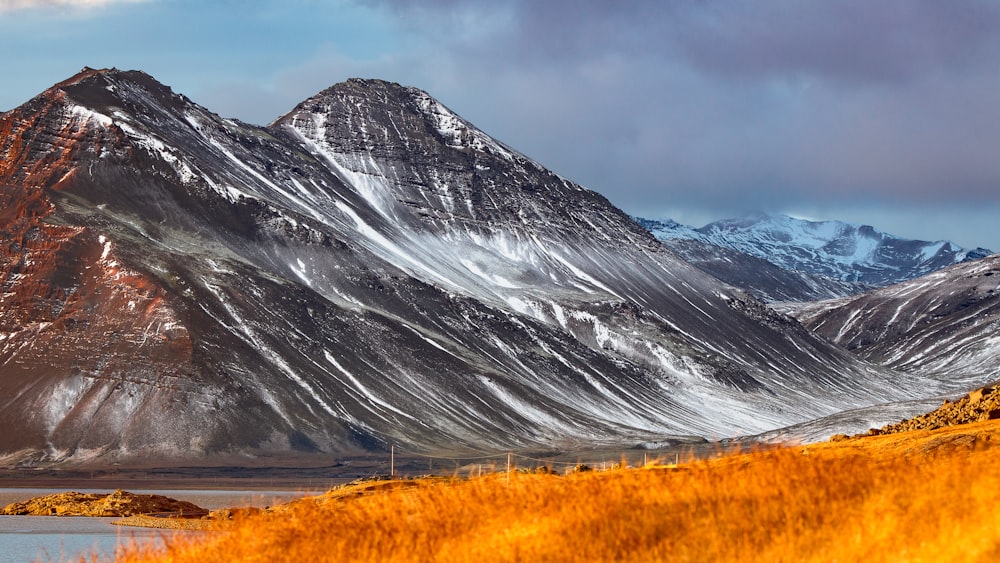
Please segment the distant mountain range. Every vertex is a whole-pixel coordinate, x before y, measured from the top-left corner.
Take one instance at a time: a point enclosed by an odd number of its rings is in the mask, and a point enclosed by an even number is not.
[[[699,228],[683,225],[671,220],[634,219],[671,249],[709,273],[769,301],[800,301],[845,296],[919,277],[947,266],[989,256],[993,252],[985,248],[965,249],[947,241],[927,242],[896,237],[872,227],[836,221],[808,221],[783,215],[755,214],[747,217],[717,221]]]

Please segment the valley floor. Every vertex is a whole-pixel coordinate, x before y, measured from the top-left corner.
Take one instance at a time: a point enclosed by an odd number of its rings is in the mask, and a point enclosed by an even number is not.
[[[563,476],[532,472],[503,472],[470,479],[423,479],[368,483],[339,489],[265,513],[239,519],[206,536],[169,541],[166,551],[122,554],[118,561],[339,561],[372,560],[415,561],[595,561],[618,560],[647,561],[993,561],[1000,557],[1000,490],[1000,420],[748,453],[737,452],[683,463],[576,473]]]

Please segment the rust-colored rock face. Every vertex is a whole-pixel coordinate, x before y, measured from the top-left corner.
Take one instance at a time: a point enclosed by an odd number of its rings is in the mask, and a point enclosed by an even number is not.
[[[0,162],[0,183],[59,188],[67,183],[77,168],[91,156],[99,156],[121,139],[118,131],[96,126],[95,120],[99,119],[84,108],[67,104],[64,91],[51,91],[47,95],[37,98],[30,103],[0,117],[0,154],[5,155]]]
[[[174,381],[191,371],[192,344],[186,328],[169,303],[168,294],[153,277],[126,266],[116,253],[115,245],[107,236],[58,212],[54,194],[73,186],[76,173],[109,152],[123,138],[84,109],[67,103],[64,92],[55,90],[0,118],[0,246],[0,398],[0,425],[9,430],[0,434],[0,451],[36,450],[62,457],[90,450],[96,453],[121,444],[124,438],[122,420],[142,412],[141,404],[161,394],[166,401],[177,391]]]

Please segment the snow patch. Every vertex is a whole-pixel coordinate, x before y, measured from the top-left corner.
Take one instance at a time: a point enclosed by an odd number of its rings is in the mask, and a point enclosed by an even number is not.
[[[451,287],[457,288],[461,286],[439,273],[436,269],[417,259],[370,226],[352,209],[345,203],[338,200],[335,204],[337,208],[354,222],[359,232],[368,239],[418,270]]]
[[[106,261],[111,252],[112,243],[103,235],[99,235],[99,243],[103,245],[103,250],[99,261]]]
[[[74,105],[69,108],[72,115],[82,122],[87,122],[92,121],[97,123],[102,126],[107,127],[113,124],[112,118],[108,116],[78,105]]]
[[[141,132],[124,121],[120,121],[116,124],[121,129],[140,146],[144,148],[153,155],[157,155],[175,170],[183,183],[189,183],[198,178],[189,165],[174,154],[176,151],[154,136]]]

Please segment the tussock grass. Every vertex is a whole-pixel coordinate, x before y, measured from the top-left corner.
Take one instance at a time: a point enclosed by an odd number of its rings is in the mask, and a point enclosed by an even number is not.
[[[435,480],[351,497],[329,495],[291,505],[284,511],[247,518],[206,538],[173,540],[161,553],[125,553],[119,562],[314,561],[976,561],[1000,561],[1000,450],[987,447],[948,448],[920,455],[901,454],[899,448],[880,449],[877,440],[847,447],[785,448],[686,463],[677,468],[636,468],[562,476],[500,473],[467,480]]]

